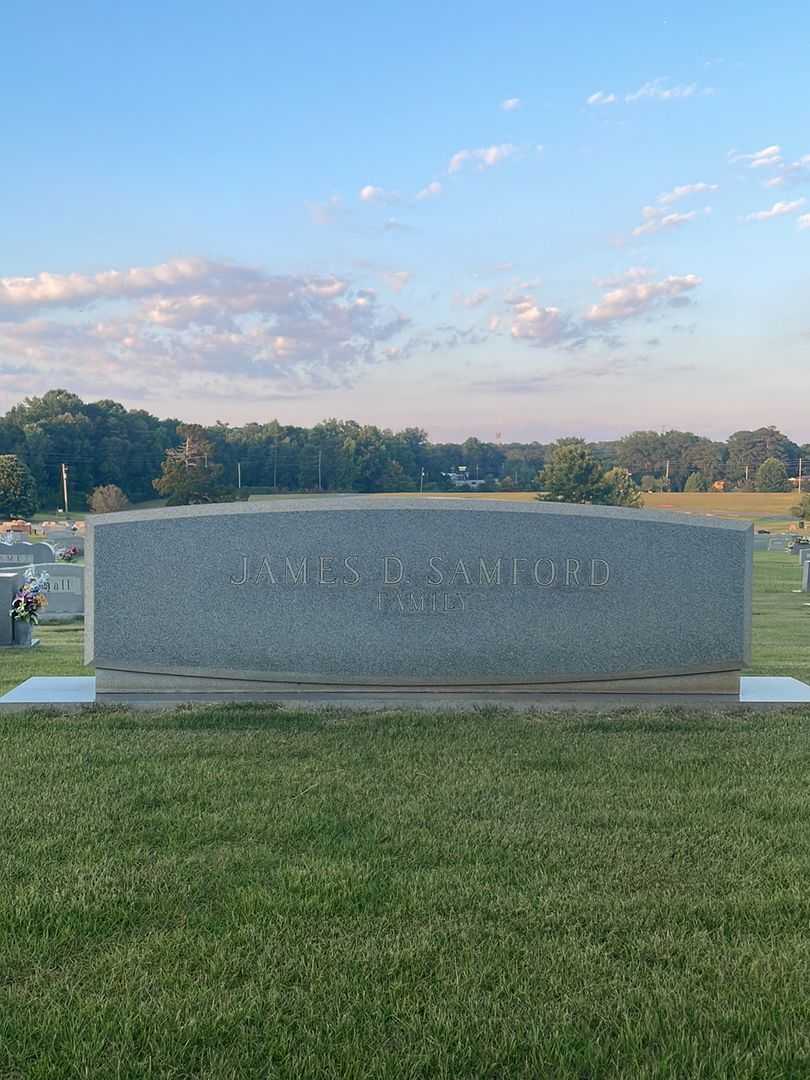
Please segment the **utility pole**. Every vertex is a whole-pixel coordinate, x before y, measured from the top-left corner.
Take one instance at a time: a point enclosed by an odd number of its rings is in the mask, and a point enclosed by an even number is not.
[[[749,470],[750,466],[746,464],[745,469],[745,480],[747,484],[749,480]]]
[[[667,490],[669,487],[670,465],[670,460],[668,459],[666,460],[665,475],[665,483]]]
[[[242,484],[241,479],[241,462],[237,462],[237,469],[238,489],[241,489]]]
[[[422,466],[420,476],[420,496],[423,492],[423,488],[425,473],[424,467]]]
[[[323,450],[319,449],[318,454],[318,490],[321,491],[322,489],[322,451]]]
[[[64,502],[64,511],[67,516],[68,513],[68,493],[67,478],[68,468],[67,464],[62,463],[61,468],[62,485]]]
[[[800,456],[798,463],[798,492],[800,495],[802,491],[803,467],[803,460]]]
[[[276,438],[274,448],[274,454],[273,477],[273,486],[275,492],[277,489],[277,470],[278,448],[278,440]]]

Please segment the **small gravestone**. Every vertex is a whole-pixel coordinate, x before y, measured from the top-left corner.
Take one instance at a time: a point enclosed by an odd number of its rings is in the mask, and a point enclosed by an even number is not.
[[[84,555],[84,536],[80,534],[67,531],[61,531],[48,533],[48,542],[58,550],[62,550],[74,546],[77,548],[80,555]]]
[[[770,539],[768,535],[754,535],[754,550],[769,550],[769,541]]]
[[[13,544],[0,543],[0,569],[29,566],[38,563],[55,562],[55,551],[53,546],[44,542],[18,542]]]
[[[84,614],[84,566],[67,563],[36,564],[33,568],[35,575],[46,574],[49,578],[44,588],[49,602],[40,616],[40,623],[54,622]]]
[[[13,635],[13,621],[10,613],[11,607],[15,594],[23,583],[24,577],[22,571],[0,569],[0,647],[7,647],[14,644]]]
[[[810,545],[800,545],[798,549],[799,561],[801,568],[810,560]]]
[[[810,560],[806,560],[802,566],[802,592],[810,592]]]

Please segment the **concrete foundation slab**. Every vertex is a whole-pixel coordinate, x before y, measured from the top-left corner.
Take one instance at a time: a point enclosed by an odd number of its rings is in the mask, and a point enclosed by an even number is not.
[[[239,702],[264,703],[295,707],[334,705],[359,709],[412,708],[464,708],[485,704],[548,710],[676,706],[695,708],[810,706],[810,685],[789,677],[742,676],[739,695],[618,694],[516,693],[397,692],[393,693],[313,692],[241,693],[230,696],[220,693],[158,693],[96,694],[95,677],[35,677],[27,680],[0,698],[0,709],[22,710],[33,707],[52,706],[69,710],[89,705],[118,706],[135,709],[171,709],[184,704],[231,704]]]

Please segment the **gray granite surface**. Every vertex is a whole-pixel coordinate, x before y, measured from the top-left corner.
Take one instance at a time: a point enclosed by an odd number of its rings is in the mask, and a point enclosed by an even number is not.
[[[0,646],[7,647],[13,645],[13,621],[10,614],[11,605],[15,594],[23,582],[24,578],[21,571],[10,569],[4,569],[0,567]]]
[[[489,500],[345,497],[179,508],[95,516],[89,521],[87,583],[87,660],[107,670],[352,685],[492,685],[733,671],[745,665],[749,652],[752,531],[750,524],[661,512]]]
[[[810,561],[806,561],[801,568],[802,572],[802,591],[806,592],[810,592]]]
[[[40,616],[40,622],[49,622],[61,617],[82,615],[84,611],[84,566],[73,563],[56,562],[35,565],[32,570],[37,574],[46,573],[49,580],[45,587],[48,603]]]
[[[10,544],[0,543],[0,569],[17,566],[27,566],[37,563],[55,562],[55,551],[53,546],[44,542],[18,542]]]

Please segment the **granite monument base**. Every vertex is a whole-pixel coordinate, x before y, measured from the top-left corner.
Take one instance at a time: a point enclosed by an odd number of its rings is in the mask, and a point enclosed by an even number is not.
[[[204,694],[212,698],[243,700],[277,694],[300,695],[316,694],[324,698],[349,694],[360,697],[406,696],[412,698],[452,694],[500,696],[573,694],[577,696],[596,695],[646,696],[664,695],[738,698],[740,689],[740,671],[736,670],[661,676],[634,676],[605,680],[560,680],[526,683],[468,683],[424,684],[417,681],[368,684],[358,680],[330,682],[267,679],[256,673],[255,677],[235,678],[224,673],[210,672],[200,675],[188,670],[172,673],[96,668],[96,693],[98,699],[113,700],[120,695]]]

